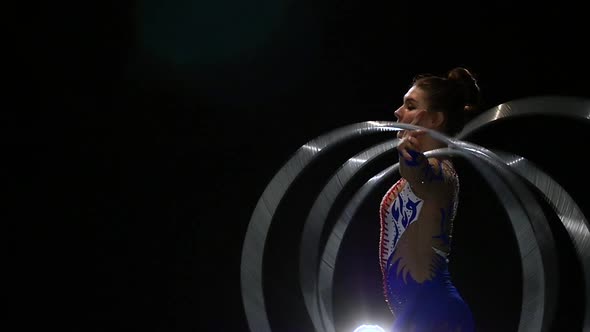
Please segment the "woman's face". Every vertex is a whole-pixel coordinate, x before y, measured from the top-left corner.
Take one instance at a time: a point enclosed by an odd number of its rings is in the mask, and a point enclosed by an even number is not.
[[[412,86],[405,95],[403,99],[403,103],[394,113],[398,122],[402,123],[411,124],[422,126],[424,121],[419,121],[425,116],[427,116],[427,103],[425,91],[415,86]],[[403,135],[403,131],[398,131],[397,136],[399,139]]]

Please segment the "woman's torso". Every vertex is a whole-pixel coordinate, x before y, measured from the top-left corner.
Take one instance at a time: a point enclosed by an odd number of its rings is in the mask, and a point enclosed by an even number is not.
[[[390,308],[395,314],[416,302],[436,301],[442,297],[452,297],[457,295],[455,289],[451,283],[447,265],[451,242],[452,224],[456,211],[458,200],[458,178],[455,179],[456,187],[447,194],[426,200],[416,195],[407,181],[402,178],[387,192],[381,203],[380,216],[381,220],[380,261],[383,277],[385,294]]]

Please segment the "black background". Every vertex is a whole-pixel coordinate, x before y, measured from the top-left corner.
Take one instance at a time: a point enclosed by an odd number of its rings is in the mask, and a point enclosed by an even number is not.
[[[23,110],[7,116],[6,151],[17,153],[6,164],[7,209],[16,210],[13,254],[7,266],[13,311],[25,314],[18,324],[40,324],[66,330],[247,331],[242,305],[239,274],[242,243],[253,208],[273,175],[302,144],[343,125],[372,120],[391,120],[413,76],[420,73],[443,74],[454,66],[467,66],[478,76],[486,109],[518,98],[546,95],[590,97],[586,13],[578,4],[562,1],[558,3],[482,2],[419,2],[327,0],[315,1],[223,1],[47,3],[26,8],[24,18],[15,26],[24,65],[16,68],[27,85],[12,84],[25,95],[18,101]],[[582,197],[587,180],[580,163],[564,173],[563,160],[574,161],[571,154],[584,150],[587,126],[566,129],[569,122],[556,119],[529,119],[507,125],[507,131],[488,131],[479,138],[482,145],[501,147],[546,162],[546,167],[576,197]],[[482,320],[489,321],[502,302],[481,304]],[[466,216],[479,210],[475,206],[461,212]],[[373,243],[365,239],[369,254]]]

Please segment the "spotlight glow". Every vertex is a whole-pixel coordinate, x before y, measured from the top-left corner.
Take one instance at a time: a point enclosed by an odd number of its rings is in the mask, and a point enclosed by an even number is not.
[[[385,330],[377,325],[362,325],[358,327],[352,332],[385,332]]]

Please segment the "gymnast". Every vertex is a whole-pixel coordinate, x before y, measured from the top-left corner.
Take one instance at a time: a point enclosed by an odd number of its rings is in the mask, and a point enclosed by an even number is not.
[[[379,247],[380,263],[386,302],[394,316],[392,332],[471,332],[475,330],[474,318],[469,307],[453,284],[448,268],[454,217],[458,206],[459,178],[450,159],[446,158],[426,158],[423,152],[445,147],[444,143],[439,142],[421,130],[401,130],[396,133],[400,141],[397,147],[400,157],[399,169],[401,177],[387,192],[381,201],[380,210],[381,230]],[[394,113],[398,122],[415,125],[429,129],[436,130],[449,136],[455,135],[480,107],[480,89],[474,76],[467,68],[455,67],[444,76],[420,75],[415,77],[409,90],[403,98],[403,103]]]

